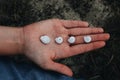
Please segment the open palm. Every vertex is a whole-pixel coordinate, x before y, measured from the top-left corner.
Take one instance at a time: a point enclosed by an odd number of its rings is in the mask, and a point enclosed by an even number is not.
[[[51,19],[49,20],[42,21],[35,23],[31,24],[24,27],[24,51],[25,55],[37,64],[44,69],[56,71],[63,74],[70,76],[72,76],[73,73],[72,73],[71,69],[64,65],[59,63],[54,62],[54,60],[68,57],[79,54],[96,49],[103,47],[105,45],[105,41],[109,39],[109,34],[107,33],[103,33],[103,29],[101,28],[89,28],[87,22],[80,21],[64,20],[55,19]],[[44,35],[46,35],[50,37],[51,38],[51,42],[50,43],[46,45],[42,43],[41,42],[39,38]],[[92,39],[92,42],[87,44],[84,42],[83,37],[86,35],[90,35]],[[75,36],[76,40],[74,44],[70,45],[67,41],[67,40],[69,37],[70,36]],[[56,44],[55,42],[55,38],[60,36],[63,37],[64,40],[62,44]]]

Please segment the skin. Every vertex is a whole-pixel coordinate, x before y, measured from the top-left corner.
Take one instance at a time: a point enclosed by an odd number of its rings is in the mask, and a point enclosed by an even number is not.
[[[92,28],[88,27],[88,23],[84,21],[63,20],[62,20],[58,19],[49,19],[51,20],[46,20],[35,23],[28,25],[25,26],[21,28],[9,28],[1,27],[6,29],[3,30],[8,30],[6,31],[12,34],[8,34],[0,29],[0,38],[6,36],[6,38],[1,40],[0,43],[1,44],[4,44],[4,48],[0,45],[0,53],[3,53],[0,55],[6,55],[22,53],[30,59],[37,64],[42,68],[48,70],[56,71],[57,72],[70,76],[74,75],[73,74],[72,70],[68,67],[66,65],[55,62],[56,59],[59,59],[68,57],[80,54],[100,48],[105,46],[105,41],[109,39],[110,37],[111,36],[107,33],[104,33],[104,30],[101,28]],[[50,43],[46,45],[42,43],[41,42],[39,38],[44,35],[46,35],[50,37],[51,38],[51,42]],[[87,44],[83,41],[83,37],[86,35],[90,35],[92,38],[92,42]],[[76,40],[75,44],[70,45],[67,41],[67,40],[71,35],[76,37]],[[62,44],[56,44],[54,40],[54,39],[59,36],[63,37],[64,41]],[[10,42],[11,42],[12,47],[9,46]],[[16,31],[18,33],[15,35]],[[12,37],[8,37],[8,35],[10,36]],[[15,42],[16,40],[16,44]]]

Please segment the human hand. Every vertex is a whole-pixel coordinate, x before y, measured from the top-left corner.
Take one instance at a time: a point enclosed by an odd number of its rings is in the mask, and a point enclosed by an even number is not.
[[[48,20],[42,21],[28,25],[23,28],[24,38],[24,54],[34,62],[40,66],[40,67],[44,69],[49,70],[55,71],[69,76],[72,76],[72,70],[68,67],[62,64],[56,62],[53,60],[69,57],[75,55],[80,54],[97,49],[102,47],[105,46],[105,41],[109,39],[109,34],[107,33],[102,33],[104,32],[102,28],[89,28],[87,22],[80,21],[64,20],[54,19],[52,19]],[[50,43],[46,45],[42,43],[41,42],[39,38],[44,35],[46,35],[50,37],[51,38],[51,42]],[[67,40],[69,37],[69,35],[73,35],[76,37],[76,41],[75,44],[71,45],[67,42]],[[82,36],[89,35],[92,37],[92,42],[87,44],[84,41]],[[56,44],[54,40],[54,39],[59,36],[63,37],[64,41],[62,44]]]

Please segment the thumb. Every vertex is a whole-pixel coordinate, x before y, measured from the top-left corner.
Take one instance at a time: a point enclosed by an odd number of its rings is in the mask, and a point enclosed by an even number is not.
[[[49,66],[49,70],[55,71],[66,75],[69,76],[71,76],[72,78],[73,73],[71,69],[65,65],[51,61],[50,63],[51,64],[47,66]]]

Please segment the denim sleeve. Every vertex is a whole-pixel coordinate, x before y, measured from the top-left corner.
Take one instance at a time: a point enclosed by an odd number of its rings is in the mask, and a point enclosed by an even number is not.
[[[0,80],[76,80],[72,78],[61,74],[55,72],[49,71],[44,70],[32,63],[20,62],[15,61],[8,57],[0,57]]]

